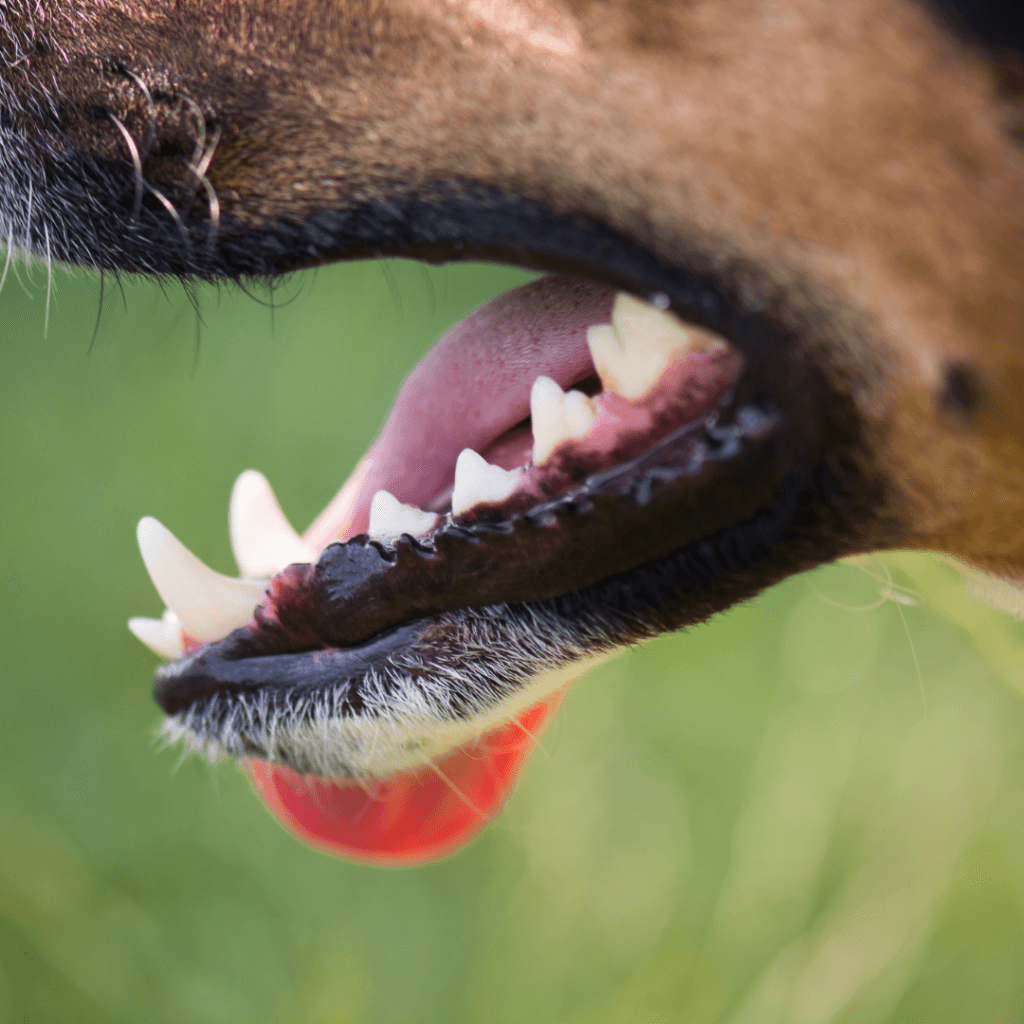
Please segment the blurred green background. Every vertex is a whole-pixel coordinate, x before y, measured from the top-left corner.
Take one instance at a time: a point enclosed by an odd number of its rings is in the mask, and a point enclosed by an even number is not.
[[[270,818],[233,764],[210,765],[155,747],[159,713],[149,694],[155,658],[126,632],[128,616],[162,611],[135,549],[134,523],[153,513],[212,566],[232,572],[225,517],[232,480],[249,466],[266,472],[292,521],[301,529],[326,502],[371,439],[407,369],[445,327],[490,295],[527,279],[517,271],[480,265],[433,269],[400,262],[329,268],[289,280],[273,296],[203,288],[189,296],[176,285],[109,279],[98,325],[99,279],[57,272],[47,318],[46,270],[19,265],[0,295],[0,457],[3,477],[0,750],[0,1022],[415,1024],[478,1022],[585,1024],[1022,1021],[1024,1012],[1024,627],[968,601],[957,573],[922,556],[904,555],[818,570],[685,635],[667,636],[596,671],[576,687],[504,814],[475,844],[441,864],[397,872],[345,864],[304,848]]]

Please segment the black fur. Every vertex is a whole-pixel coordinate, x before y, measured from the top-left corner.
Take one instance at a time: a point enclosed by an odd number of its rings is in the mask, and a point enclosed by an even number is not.
[[[966,39],[998,54],[1002,54],[1008,51],[1024,56],[1024,2],[1020,0],[923,0],[927,7],[936,12],[951,29]]]

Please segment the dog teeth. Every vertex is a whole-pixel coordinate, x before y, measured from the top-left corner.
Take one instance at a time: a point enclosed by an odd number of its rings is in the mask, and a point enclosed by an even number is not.
[[[405,533],[415,537],[422,536],[434,528],[438,519],[437,514],[419,509],[418,507],[401,502],[386,490],[378,490],[374,496],[370,505],[368,533],[371,538],[390,543]]]
[[[472,449],[466,448],[460,454],[457,460],[452,495],[452,515],[459,515],[478,503],[497,502],[505,499],[517,488],[522,469],[506,470],[490,464]]]
[[[242,577],[256,578],[272,576],[289,564],[313,562],[317,553],[305,544],[284,515],[269,483],[264,475],[254,470],[247,470],[238,477],[232,491],[229,507],[229,526],[232,549]]]
[[[135,617],[129,620],[127,626],[134,636],[159,656],[167,660],[175,660],[183,656],[184,650],[181,626],[176,614],[168,608],[161,619]]]
[[[537,466],[543,466],[557,447],[566,440],[585,436],[592,426],[595,416],[594,403],[584,394],[576,389],[565,393],[555,381],[545,376],[539,376],[534,382],[530,396],[531,425],[533,436],[533,463]]]
[[[624,293],[618,293],[613,308],[611,325],[595,325],[588,328],[587,341],[595,367],[604,387],[632,400],[639,399],[656,383],[672,357],[678,353],[699,351],[722,344],[704,332],[688,330],[673,313],[664,311]]]
[[[165,527],[152,517],[144,517],[137,526],[137,538],[143,560],[157,591],[169,609],[177,615],[183,633],[202,642],[217,640],[249,621],[255,608],[265,593],[266,581],[227,577],[209,568],[193,554]]]

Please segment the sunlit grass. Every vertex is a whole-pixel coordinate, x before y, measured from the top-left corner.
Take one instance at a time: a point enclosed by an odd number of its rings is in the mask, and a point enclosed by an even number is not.
[[[10,278],[0,299],[0,463],[3,472],[2,597],[3,706],[0,728],[0,1021],[438,1024],[520,1021],[538,1024],[1019,1021],[1024,1015],[1024,636],[1021,624],[970,602],[958,573],[920,554],[900,554],[831,567],[791,581],[705,626],[632,650],[579,682],[505,813],[476,844],[442,864],[398,873],[344,864],[304,849],[271,820],[232,765],[214,768],[153,747],[159,716],[149,694],[154,660],[123,628],[129,615],[160,613],[133,542],[136,519],[154,513],[214,567],[230,571],[225,508],[233,477],[250,465],[266,472],[297,526],[313,518],[371,440],[405,371],[447,325],[491,294],[525,279],[521,272],[480,266],[434,270],[398,263],[327,269],[286,283],[272,311],[235,290],[197,292],[197,313],[179,288],[124,281],[125,301],[110,280],[94,346],[98,281],[58,274],[44,338],[45,275],[24,291]]]

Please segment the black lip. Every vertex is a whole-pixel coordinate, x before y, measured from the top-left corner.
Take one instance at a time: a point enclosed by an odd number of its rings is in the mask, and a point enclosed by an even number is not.
[[[27,239],[48,245],[54,257],[106,268],[199,279],[270,279],[294,270],[340,260],[401,256],[432,262],[493,261],[541,271],[572,274],[667,305],[683,319],[727,338],[744,356],[748,376],[759,392],[752,399],[774,401],[786,421],[800,423],[798,447],[813,462],[833,437],[843,446],[860,443],[862,426],[850,394],[871,385],[872,329],[855,310],[814,283],[781,269],[736,254],[735,246],[694,230],[690,236],[659,244],[664,254],[601,222],[572,210],[558,211],[537,200],[493,187],[455,180],[417,186],[381,181],[370,188],[372,196],[341,209],[311,210],[300,219],[279,218],[251,224],[226,214],[213,228],[199,202],[173,216],[151,195],[144,196],[139,217],[133,217],[137,183],[128,165],[65,158],[57,173],[37,185],[33,222],[24,229]],[[864,358],[842,365],[842,390],[837,390],[835,368],[827,365],[838,333],[859,347]],[[638,224],[632,234],[649,239],[664,238],[654,223]],[[62,219],[50,225],[45,218],[56,206]],[[51,195],[46,190],[60,187],[68,194]]]
[[[850,550],[851,537],[869,538],[862,532],[863,516],[880,496],[851,488],[852,478],[831,458],[814,467],[798,460],[768,505],[750,517],[688,543],[667,555],[553,598],[499,606],[502,617],[533,621],[535,616],[576,626],[586,624],[585,633],[600,637],[600,647],[617,646],[704,620],[790,575]],[[297,607],[303,621],[287,620],[278,631],[241,629],[158,671],[154,696],[167,715],[198,712],[204,733],[231,719],[238,701],[257,695],[268,703],[261,713],[302,710],[304,702],[330,694],[335,714],[352,716],[365,712],[361,688],[368,669],[388,669],[388,661],[416,647],[413,664],[436,649],[452,653],[447,626],[434,617],[409,621],[347,648],[323,647],[315,607],[300,601]],[[316,567],[295,565],[285,571],[301,594]],[[257,744],[248,753],[266,753]],[[451,694],[453,707],[458,704],[458,693]],[[300,636],[303,627],[309,629],[303,643]]]
[[[488,261],[579,276],[647,298],[663,295],[682,318],[728,338],[749,359],[765,359],[755,375],[782,364],[790,378],[797,368],[792,355],[813,335],[829,333],[827,322],[838,313],[836,299],[806,298],[802,284],[775,285],[770,269],[732,255],[722,239],[703,238],[696,231],[664,257],[623,232],[573,210],[557,211],[539,201],[490,186],[456,180],[419,185],[379,181],[370,188],[372,196],[340,209],[310,210],[301,218],[277,218],[250,224],[226,213],[213,225],[195,195],[178,195],[160,181],[162,202],[146,191],[136,212],[137,184],[131,165],[75,154],[47,154],[53,172],[24,190],[36,198],[25,219],[12,209],[12,220],[27,243],[57,259],[106,269],[205,280],[271,279],[292,271],[342,260],[399,256],[431,262]],[[651,223],[636,230],[651,239],[660,235]]]
[[[455,180],[416,185],[384,181],[368,186],[368,197],[340,209],[310,209],[300,217],[246,222],[227,212],[213,224],[202,203],[159,180],[160,197],[146,191],[140,204],[133,166],[78,153],[45,154],[50,172],[21,190],[35,197],[31,209],[8,211],[20,237],[56,259],[107,269],[204,280],[272,279],[290,271],[341,260],[401,256],[437,263],[469,260],[498,262],[546,272],[569,273],[646,298],[664,299],[682,319],[724,336],[743,353],[751,377],[776,399],[788,419],[799,417],[814,433],[826,419],[837,420],[836,397],[821,370],[805,358],[812,348],[824,352],[838,322],[846,333],[870,335],[871,328],[837,298],[791,276],[780,286],[776,269],[737,255],[727,240],[705,237],[697,230],[652,249],[654,239],[665,239],[656,222],[638,223],[628,234],[574,210],[556,210],[540,201],[488,185]],[[847,394],[862,382],[848,380]]]
[[[344,709],[349,713],[358,713],[361,704],[358,689],[354,682],[421,638],[429,624],[427,620],[409,621],[382,633],[366,643],[347,648],[246,657],[240,656],[232,644],[235,634],[223,641],[209,645],[160,669],[157,676],[156,699],[166,713],[174,714],[207,697],[257,690],[272,692],[295,701],[343,679],[354,680]]]
[[[542,600],[587,587],[712,533],[721,523],[720,499],[727,497],[731,515],[742,520],[770,503],[789,467],[784,448],[776,443],[779,416],[752,406],[742,406],[728,422],[699,421],[680,429],[638,457],[590,477],[563,496],[509,513],[497,505],[444,524],[422,541],[405,535],[388,546],[363,535],[327,547],[314,565],[290,568],[272,581],[267,598],[235,645],[240,656],[361,644],[406,620],[475,606]],[[743,483],[756,475],[759,483],[742,491]]]
[[[730,423],[692,423],[637,458],[590,478],[567,495],[495,522],[486,518],[441,527],[425,544],[405,535],[390,547],[362,536],[328,546],[314,565],[292,565],[274,579],[251,624],[161,672],[156,699],[172,714],[221,685],[230,690],[259,689],[268,683],[309,686],[311,680],[339,677],[398,649],[394,638],[410,623],[425,623],[440,613],[481,606],[547,600],[589,587],[708,535],[718,517],[714,501],[701,506],[700,494],[732,492],[731,512],[744,518],[771,500],[786,471],[781,448],[774,443],[778,416],[744,405]],[[749,477],[753,462],[759,466],[763,482],[744,496],[736,492],[742,480]]]

